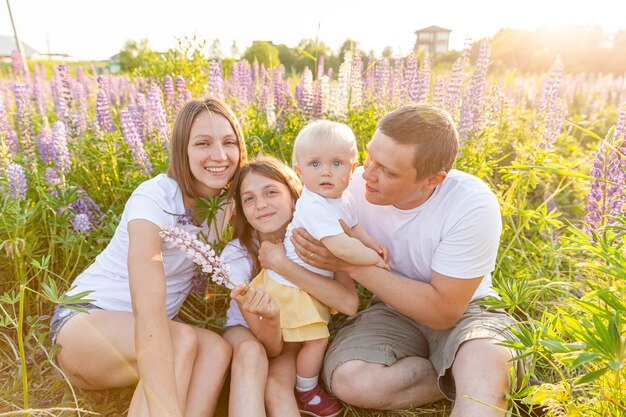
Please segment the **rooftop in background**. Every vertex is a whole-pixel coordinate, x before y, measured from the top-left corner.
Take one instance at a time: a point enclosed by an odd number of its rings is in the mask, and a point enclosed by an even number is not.
[[[0,57],[10,57],[12,52],[18,50],[14,37],[10,36],[6,36],[0,35]],[[25,55],[28,59],[34,56],[40,56],[39,52],[27,44],[22,41],[22,47]]]

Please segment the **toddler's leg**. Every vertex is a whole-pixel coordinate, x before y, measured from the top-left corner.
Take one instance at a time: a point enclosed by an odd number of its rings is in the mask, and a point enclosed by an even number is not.
[[[317,417],[332,417],[337,415],[342,411],[343,407],[337,399],[331,397],[321,389],[318,383],[318,379],[322,364],[326,347],[328,342],[328,338],[320,339],[302,342],[302,347],[297,357],[296,366],[297,373],[296,378],[296,398],[298,403],[298,407],[302,413]]]
[[[302,347],[298,354],[296,364],[297,375],[301,377],[308,378],[317,377],[320,372],[325,352],[329,338],[323,338],[321,339],[311,340],[302,342]]]

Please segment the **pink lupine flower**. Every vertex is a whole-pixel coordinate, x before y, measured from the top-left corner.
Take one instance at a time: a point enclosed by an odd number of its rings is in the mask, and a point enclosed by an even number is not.
[[[235,285],[230,281],[230,270],[228,266],[221,261],[211,246],[201,241],[195,236],[179,228],[166,226],[160,232],[160,236],[164,241],[173,245],[182,251],[186,252],[187,258],[191,259],[195,264],[199,266],[202,272],[210,276],[212,281],[220,285],[224,285],[228,288],[234,288]]]

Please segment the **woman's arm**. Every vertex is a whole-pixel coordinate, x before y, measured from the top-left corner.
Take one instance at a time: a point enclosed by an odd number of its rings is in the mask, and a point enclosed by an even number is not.
[[[128,223],[129,242],[128,263],[129,281],[135,326],[135,347],[139,371],[151,416],[184,416],[184,399],[178,399],[175,373],[173,348],[165,306],[166,288],[161,249],[162,241],[159,235],[159,227],[148,220],[135,219]]]
[[[335,309],[340,312],[347,315],[352,315],[357,312],[359,303],[358,295],[353,281],[349,278],[347,274],[335,274],[335,279],[329,279],[319,275],[291,261],[285,254],[283,245],[280,243],[263,242],[259,250],[259,260],[263,268],[271,269],[285,277],[324,304]]]
[[[238,304],[242,314],[251,331],[263,345],[265,347],[268,357],[272,358],[278,356],[282,351],[283,346],[282,333],[280,327],[280,312],[278,306],[269,294],[261,288],[250,287],[245,284],[240,284],[231,291],[230,295]]]

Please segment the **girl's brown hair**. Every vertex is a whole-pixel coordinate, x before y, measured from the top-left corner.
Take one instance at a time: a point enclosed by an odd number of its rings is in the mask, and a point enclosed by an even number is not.
[[[234,227],[234,236],[238,238],[242,247],[249,253],[253,264],[251,272],[251,278],[255,277],[261,270],[258,258],[259,242],[257,241],[255,231],[245,216],[241,199],[241,185],[246,176],[251,173],[255,173],[267,178],[277,181],[287,186],[289,190],[294,203],[299,198],[302,188],[302,184],[300,179],[290,167],[276,158],[268,156],[261,156],[250,162],[238,171],[233,180],[230,192],[230,197],[235,203],[235,213],[232,219]]]
[[[202,100],[192,100],[186,103],[177,116],[174,125],[170,145],[171,155],[167,175],[176,180],[184,195],[192,197],[197,197],[192,189],[193,177],[189,164],[188,147],[192,125],[198,115],[204,111],[224,117],[230,124],[237,138],[239,149],[239,166],[237,171],[247,163],[247,156],[243,133],[237,118],[231,109],[223,101],[213,98],[207,98]]]

